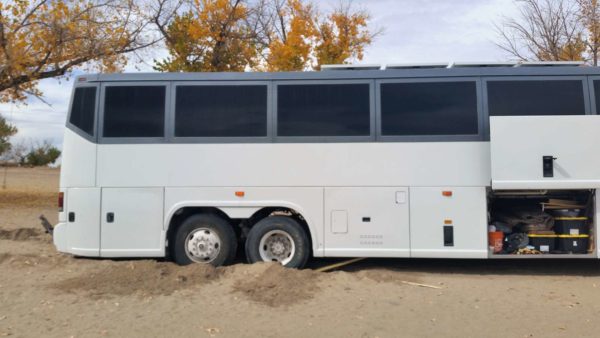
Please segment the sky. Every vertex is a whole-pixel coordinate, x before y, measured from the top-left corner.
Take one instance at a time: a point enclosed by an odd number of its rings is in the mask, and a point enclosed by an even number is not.
[[[359,8],[368,10],[372,15],[371,27],[375,29],[381,28],[385,30],[366,51],[364,59],[358,63],[373,64],[445,62],[491,62],[508,60],[509,56],[494,44],[498,37],[493,24],[498,23],[505,17],[514,16],[518,11],[513,0],[354,0],[353,4]],[[10,141],[26,143],[47,140],[61,148],[64,128],[72,86],[72,79],[48,79],[40,82],[39,87],[44,94],[44,99],[49,105],[35,98],[31,98],[24,104],[0,104],[0,113],[11,123],[18,127],[19,133]],[[126,71],[151,71],[151,64],[129,65]],[[339,0],[316,1],[324,11],[337,4]],[[154,50],[155,55],[163,55],[165,50]]]

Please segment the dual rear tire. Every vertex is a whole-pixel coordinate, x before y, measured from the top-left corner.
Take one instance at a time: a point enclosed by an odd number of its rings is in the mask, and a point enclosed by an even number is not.
[[[193,263],[198,263],[211,264],[215,266],[227,265],[231,263],[235,257],[237,249],[237,236],[228,222],[217,215],[209,214],[196,214],[187,218],[176,231],[171,253],[175,262],[180,265],[187,265]]]
[[[187,265],[193,263],[211,264],[217,266],[230,264],[235,259],[237,248],[237,237],[228,221],[216,215],[208,214],[197,214],[187,218],[176,231],[171,253],[175,262],[181,265]],[[310,243],[307,235],[302,226],[294,218],[283,216],[271,216],[261,220],[250,229],[245,244],[246,257],[249,263],[264,262],[278,262],[287,267],[294,268],[302,268],[306,263],[309,257]]]
[[[252,263],[264,261],[278,262],[287,267],[296,268],[302,268],[306,263],[309,257],[309,240],[306,233],[302,227],[295,219],[284,216],[272,216],[263,219],[253,226],[250,231],[246,240],[245,250],[248,262]]]

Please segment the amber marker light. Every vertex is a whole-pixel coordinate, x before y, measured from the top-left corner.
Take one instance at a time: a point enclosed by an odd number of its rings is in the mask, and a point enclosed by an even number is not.
[[[235,194],[235,196],[239,197],[243,197],[245,196],[245,192],[243,191],[236,191]]]
[[[446,197],[450,197],[454,194],[453,193],[452,191],[444,191],[443,190],[442,195]]]

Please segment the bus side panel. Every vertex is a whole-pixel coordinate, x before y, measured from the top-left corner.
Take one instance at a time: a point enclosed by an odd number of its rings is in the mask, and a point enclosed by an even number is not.
[[[87,140],[66,127],[64,135],[63,148],[61,161],[60,188],[83,187],[94,187],[96,184],[96,157],[97,145]]]
[[[60,225],[66,228],[62,235],[66,235],[66,242],[67,252],[81,256],[99,256],[100,250],[100,227],[99,223],[100,217],[100,198],[101,194],[99,188],[72,188],[67,190],[66,196],[67,200],[66,206],[67,222]]]
[[[101,256],[106,257],[157,257],[164,256],[165,233],[162,228],[163,212],[163,204],[164,188],[102,188],[101,242]]]
[[[438,258],[488,258],[487,241],[487,216],[486,187],[410,187],[410,217],[411,257]]]
[[[363,257],[409,257],[410,250],[409,235],[409,200],[407,187],[351,187],[347,188],[325,188],[325,256],[350,257],[354,256]]]
[[[585,116],[497,116],[490,117],[491,160],[492,186],[494,190],[509,189],[587,189],[600,187],[600,153],[595,145],[600,144],[600,116],[587,115]]]
[[[478,187],[489,185],[491,180],[490,171],[489,142],[402,142],[374,143],[282,143],[252,144],[248,143],[216,144],[105,144],[98,145],[98,185],[114,187],[232,187],[348,187],[441,186],[445,185]]]

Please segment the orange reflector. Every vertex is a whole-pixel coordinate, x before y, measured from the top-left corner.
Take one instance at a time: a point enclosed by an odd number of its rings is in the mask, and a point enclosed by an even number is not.
[[[443,190],[442,195],[446,197],[450,197],[454,194],[453,193],[452,191],[444,191]]]
[[[449,225],[453,223],[452,220],[448,219],[446,219],[445,221],[444,219],[444,224]]]
[[[245,192],[243,191],[236,191],[235,194],[235,196],[239,197],[243,197],[245,196]]]
[[[79,79],[78,77],[78,82],[86,82],[87,79],[84,77],[80,77]]]

